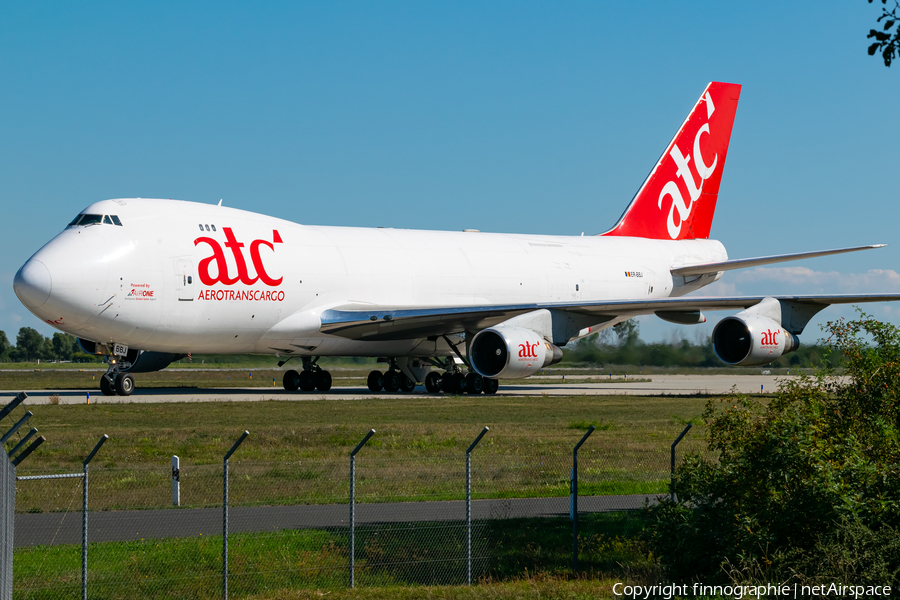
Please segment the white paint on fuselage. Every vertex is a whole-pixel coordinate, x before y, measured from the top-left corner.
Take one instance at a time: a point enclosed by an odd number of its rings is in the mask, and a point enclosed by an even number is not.
[[[53,279],[50,298],[41,306],[28,309],[60,329],[92,341],[123,343],[135,348],[165,352],[225,353],[248,352],[275,353],[263,336],[276,324],[301,311],[319,311],[352,303],[395,308],[443,307],[662,298],[682,294],[715,279],[710,278],[691,287],[676,287],[669,269],[687,264],[727,260],[725,248],[715,240],[666,241],[637,238],[589,236],[556,236],[309,226],[231,208],[172,200],[128,199],[97,202],[81,212],[88,214],[118,215],[123,225],[74,226],[63,231],[31,257],[47,266]],[[198,276],[200,262],[212,255],[210,244],[194,241],[203,236],[220,242],[230,277],[237,274],[236,257],[225,245],[225,227],[235,234],[251,280],[258,275],[251,264],[250,247],[254,239],[268,242],[258,248],[266,272],[272,279],[284,278],[278,286],[240,283],[204,285]],[[426,341],[368,342],[311,334],[308,343],[316,355],[421,356],[447,352]],[[226,294],[271,298],[275,291],[275,300],[227,299]],[[283,243],[273,243],[275,229]]]

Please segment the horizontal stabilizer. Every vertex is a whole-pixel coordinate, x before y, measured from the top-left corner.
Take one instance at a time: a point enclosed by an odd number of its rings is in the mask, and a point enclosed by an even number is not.
[[[864,246],[808,252],[742,259],[738,259],[719,262],[692,265],[671,269],[672,276],[696,276],[731,270],[754,267],[797,260],[831,255],[883,247],[887,244],[877,244]]]

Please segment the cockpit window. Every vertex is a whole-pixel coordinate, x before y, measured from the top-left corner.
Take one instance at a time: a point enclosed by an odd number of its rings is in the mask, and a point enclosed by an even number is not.
[[[84,226],[96,224],[105,224],[122,226],[120,219],[115,215],[78,214],[66,227],[80,226]]]
[[[84,214],[77,224],[80,226],[84,226],[102,223],[103,215]]]

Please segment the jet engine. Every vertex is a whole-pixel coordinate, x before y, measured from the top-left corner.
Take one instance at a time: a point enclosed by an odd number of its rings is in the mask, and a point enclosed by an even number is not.
[[[131,363],[131,367],[122,370],[131,373],[143,373],[159,371],[165,368],[173,362],[185,357],[185,354],[180,354],[157,352],[139,350],[135,359]]]
[[[527,377],[543,367],[559,362],[563,356],[561,349],[543,339],[541,335],[532,330],[520,327],[499,326],[481,330],[472,340],[469,350],[469,357],[473,368],[484,377],[493,378],[516,378]]]
[[[130,363],[130,367],[119,369],[123,372],[138,373],[156,372],[163,369],[173,362],[187,356],[184,354],[180,354],[157,352],[130,349],[122,361],[125,363]],[[77,341],[84,351],[89,354],[107,354],[103,345],[99,344],[95,342],[79,338]]]
[[[800,345],[799,338],[786,330],[770,318],[757,314],[742,312],[735,315],[724,318],[715,327],[712,336],[713,349],[718,357],[727,364],[737,366],[751,366],[768,364],[782,355],[797,350]]]

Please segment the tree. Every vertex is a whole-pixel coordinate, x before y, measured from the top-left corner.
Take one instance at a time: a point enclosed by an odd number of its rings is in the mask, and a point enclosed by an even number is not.
[[[22,361],[34,361],[41,358],[44,353],[45,338],[38,332],[34,329],[29,327],[22,327],[17,334],[16,346],[13,352],[13,358]]]
[[[0,361],[4,361],[8,360],[10,351],[11,351],[12,347],[5,332],[5,331],[0,330]]]
[[[619,346],[636,344],[639,338],[639,324],[637,320],[633,318],[614,325],[613,328],[617,336],[617,342]]]
[[[840,371],[827,366],[815,376],[784,382],[773,400],[737,395],[710,401],[703,416],[710,450],[718,454],[718,461],[692,455],[677,469],[674,481],[677,502],[666,500],[651,508],[652,522],[646,537],[672,579],[740,582],[767,581],[851,580],[858,584],[877,581],[879,586],[900,583],[900,422],[900,329],[862,314],[858,320],[828,323],[830,352],[841,358]]]
[[[58,332],[53,335],[51,343],[53,355],[57,361],[68,361],[72,359],[73,351],[73,347],[75,343],[75,338],[68,334]]]
[[[900,4],[895,0],[895,5],[893,9],[889,11],[886,7],[887,0],[881,0],[883,5],[882,13],[877,20],[878,24],[884,21],[883,30],[871,29],[867,37],[876,40],[868,47],[868,55],[873,56],[880,51],[886,67],[890,67],[892,61],[896,55],[900,55]],[[898,28],[891,32],[891,30],[896,26]],[[868,0],[870,4],[874,0]]]

